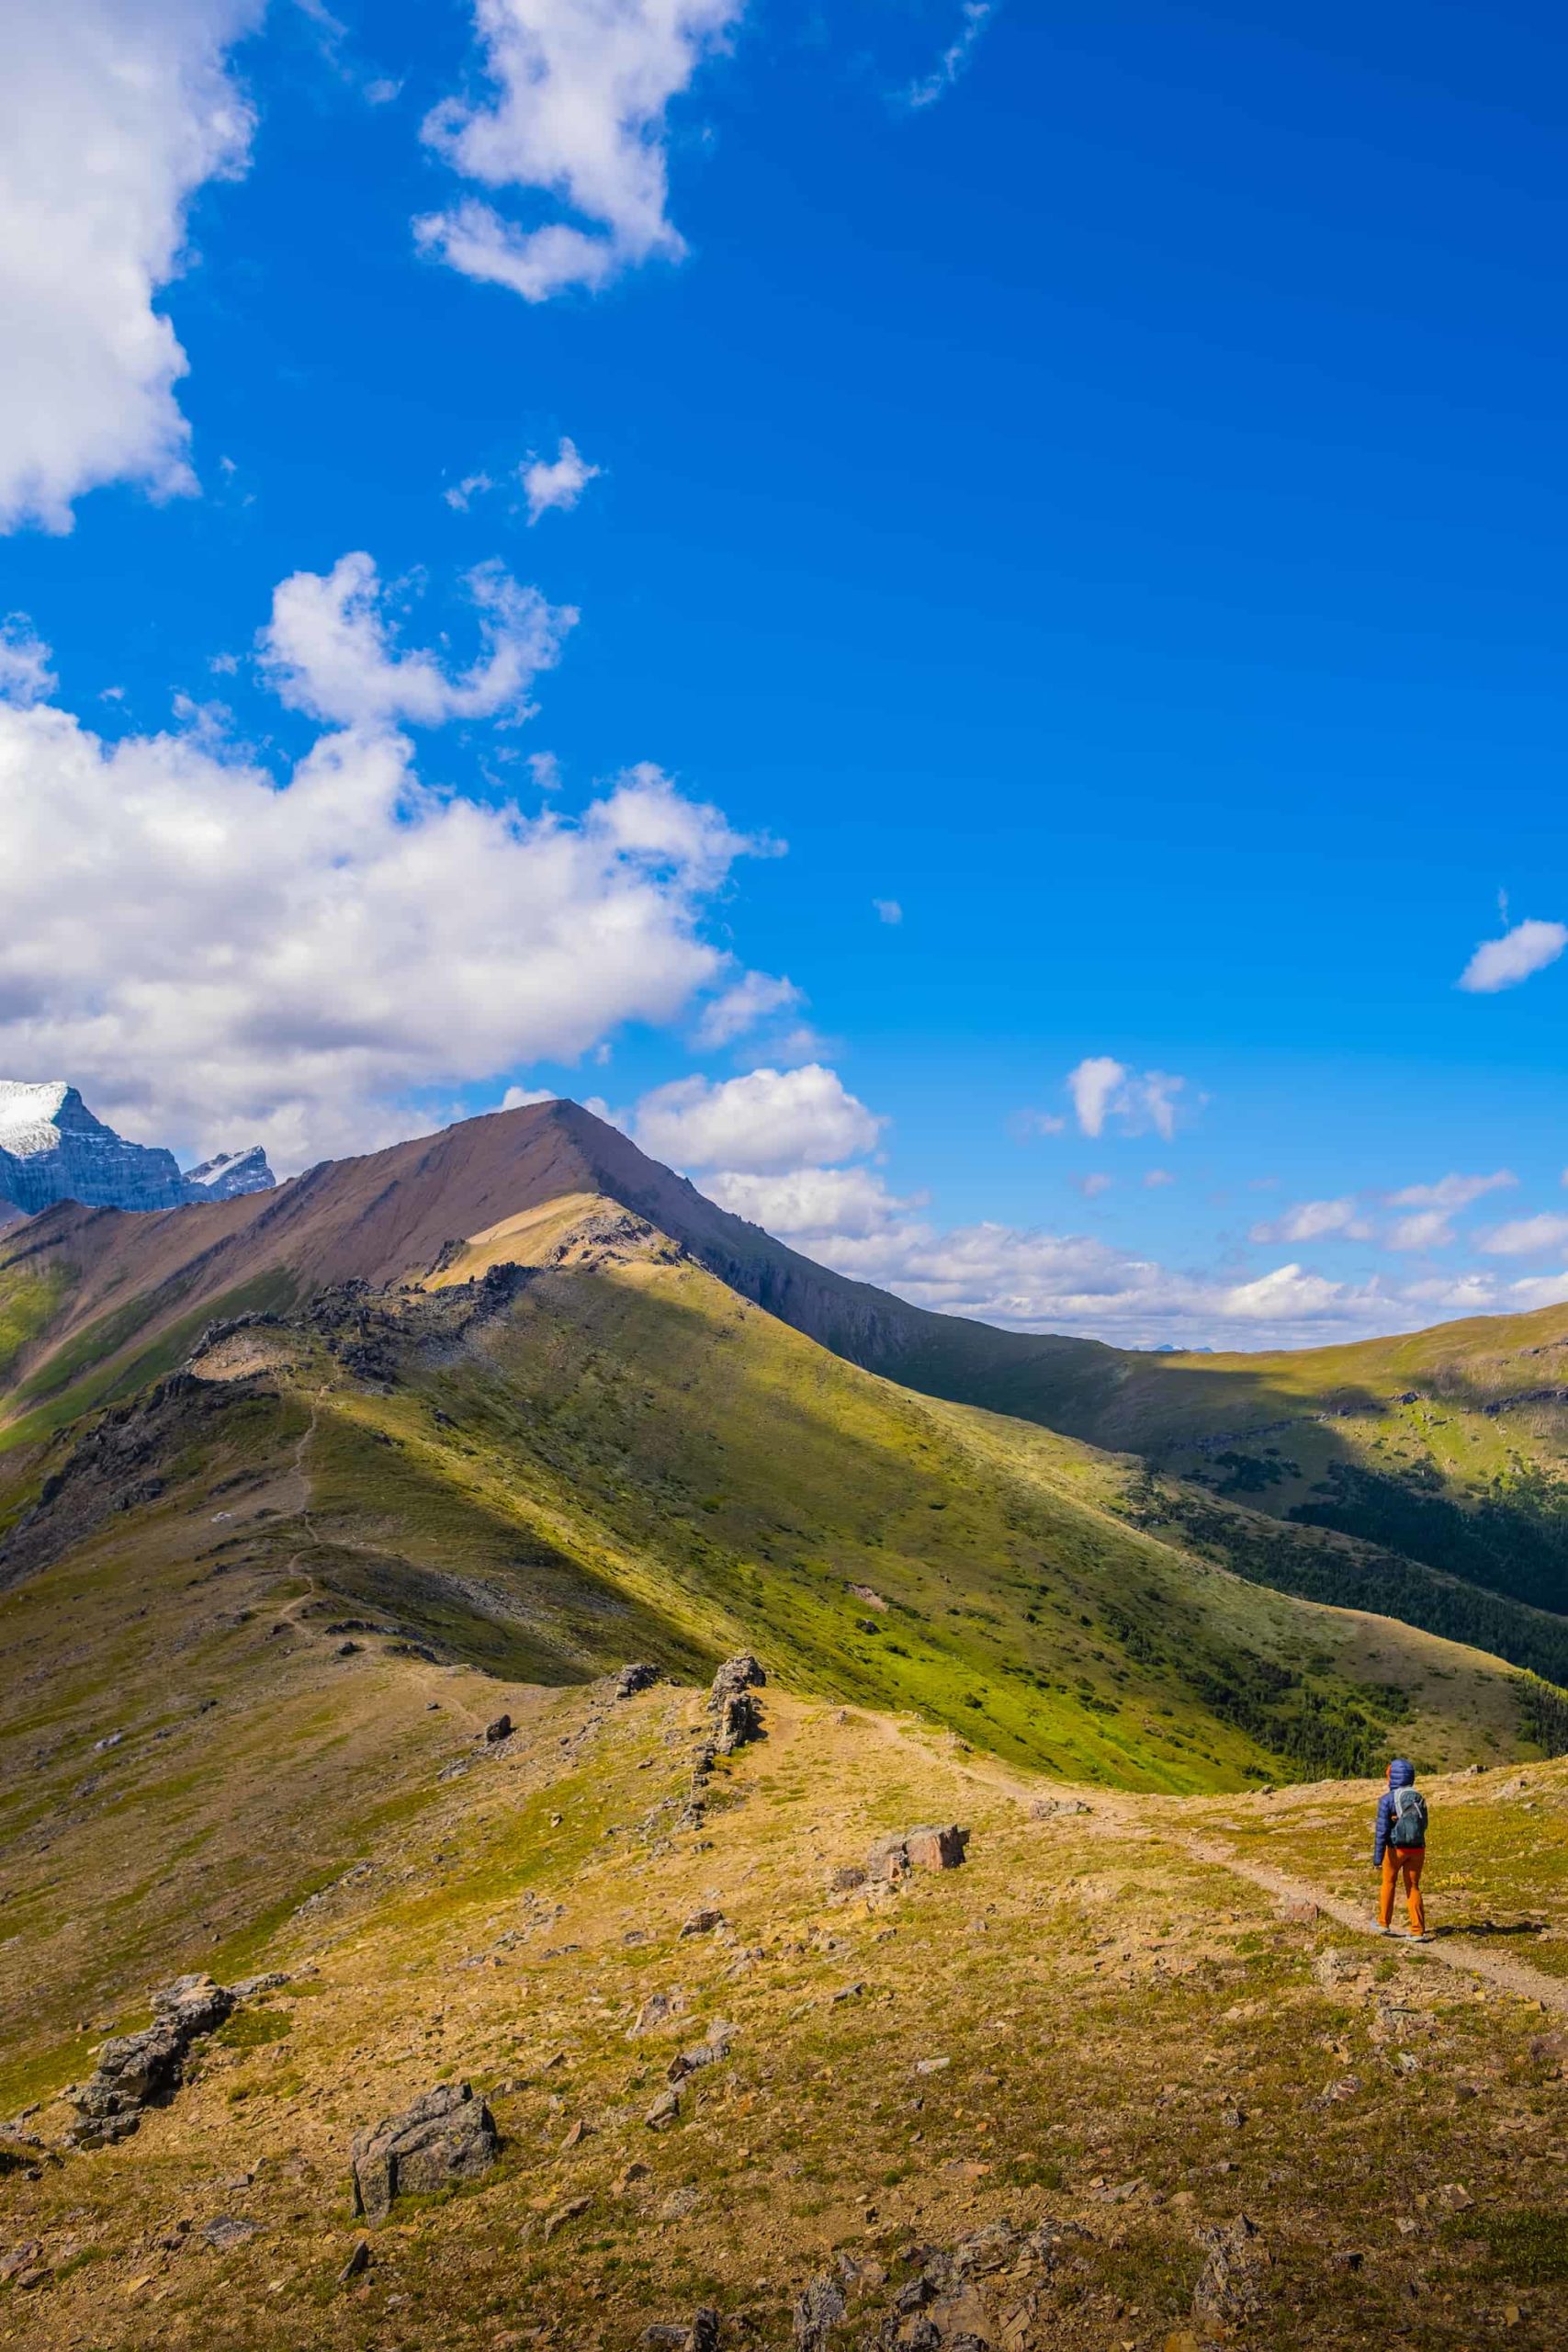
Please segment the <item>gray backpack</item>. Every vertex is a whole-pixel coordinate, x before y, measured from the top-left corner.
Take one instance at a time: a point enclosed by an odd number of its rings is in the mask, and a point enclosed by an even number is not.
[[[1427,1824],[1427,1808],[1424,1796],[1413,1786],[1405,1786],[1393,1792],[1393,1811],[1387,1843],[1395,1848],[1425,1847]]]

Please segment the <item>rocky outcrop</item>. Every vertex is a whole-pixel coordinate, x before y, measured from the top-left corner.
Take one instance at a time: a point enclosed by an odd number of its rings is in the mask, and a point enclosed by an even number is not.
[[[66,2094],[80,2120],[68,2135],[69,2143],[81,2149],[108,2145],[135,2132],[147,2108],[164,2104],[179,2086],[192,2042],[222,2024],[233,2009],[238,1994],[201,1973],[179,1978],[152,1996],[153,2023],[139,2033],[107,2040],[99,2049],[97,2067],[87,2082]]]
[[[78,1090],[63,1080],[34,1082],[0,1079],[0,1199],[29,1216],[62,1200],[74,1200],[86,1206],[152,1211],[272,1189],[275,1181],[261,1147],[219,1156],[183,1174],[170,1150],[127,1141],[88,1110]]]
[[[408,2109],[355,2137],[351,2149],[355,2212],[376,2222],[386,2219],[396,2198],[404,2194],[430,2194],[457,2182],[479,2178],[494,2164],[499,2151],[499,2136],[489,2106],[466,2085],[440,2085],[417,2098]]]
[[[766,1683],[766,1673],[753,1654],[740,1653],[728,1660],[716,1672],[709,1694],[708,1710],[714,1729],[714,1745],[719,1754],[730,1754],[736,1747],[763,1736],[761,1711],[752,1690]]]

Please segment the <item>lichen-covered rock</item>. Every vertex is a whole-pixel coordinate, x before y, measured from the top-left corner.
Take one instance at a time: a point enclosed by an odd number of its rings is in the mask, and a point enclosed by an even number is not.
[[[499,2135],[488,2105],[465,2084],[436,2086],[399,2114],[355,2136],[351,2152],[355,2213],[373,2221],[384,2221],[398,2195],[433,2193],[456,2182],[479,2178],[494,2164],[499,2151]]]
[[[1247,2214],[1238,2214],[1231,2222],[1200,2228],[1196,2237],[1207,2258],[1193,2294],[1193,2314],[1199,2321],[1224,2326],[1253,2315],[1262,2305],[1261,2274],[1271,2259],[1258,2227]]]

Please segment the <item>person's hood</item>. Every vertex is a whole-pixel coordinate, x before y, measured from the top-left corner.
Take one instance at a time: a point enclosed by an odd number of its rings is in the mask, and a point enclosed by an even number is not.
[[[1389,1771],[1388,1779],[1391,1789],[1399,1789],[1414,1784],[1416,1776],[1414,1766],[1409,1760],[1400,1758],[1393,1760]]]

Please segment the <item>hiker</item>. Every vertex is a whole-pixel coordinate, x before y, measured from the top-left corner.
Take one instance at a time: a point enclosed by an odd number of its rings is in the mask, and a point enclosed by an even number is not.
[[[1373,1865],[1382,1871],[1378,1924],[1382,1935],[1393,1934],[1391,1923],[1397,1887],[1402,1878],[1406,1894],[1411,1938],[1424,1941],[1428,1939],[1420,1885],[1427,1824],[1427,1808],[1424,1796],[1415,1788],[1416,1771],[1410,1760],[1396,1757],[1389,1766],[1386,1790],[1380,1800],[1376,1815]]]

